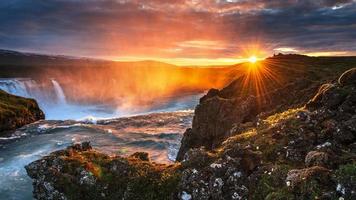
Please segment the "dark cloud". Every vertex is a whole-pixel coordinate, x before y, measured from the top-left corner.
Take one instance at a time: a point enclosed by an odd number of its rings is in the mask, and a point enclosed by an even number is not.
[[[159,0],[54,0],[50,1],[30,0],[13,0],[11,1],[0,1],[0,48],[4,48],[39,52],[106,57],[116,57],[139,56],[172,58],[176,57],[201,58],[233,57],[241,54],[246,46],[252,43],[259,43],[270,54],[274,48],[283,47],[294,47],[304,52],[325,51],[341,51],[356,52],[355,44],[356,40],[356,2],[352,0],[278,0],[274,1],[268,0]]]

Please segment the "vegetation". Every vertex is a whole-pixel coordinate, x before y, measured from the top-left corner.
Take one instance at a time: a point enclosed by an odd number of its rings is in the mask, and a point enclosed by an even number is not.
[[[254,199],[258,200],[273,199],[287,200],[291,199],[355,199],[356,154],[354,150],[356,139],[355,102],[356,86],[353,81],[356,68],[344,75],[343,84],[339,84],[334,73],[347,67],[347,66],[326,58],[314,59],[307,57],[300,57],[294,62],[287,60],[293,66],[299,64],[304,67],[306,61],[314,65],[309,68],[313,73],[308,78],[314,76],[320,79],[326,78],[330,83],[326,86],[313,81],[305,83],[305,79],[300,80],[292,87],[298,95],[281,99],[281,95],[291,94],[290,87],[272,94],[277,95],[272,103],[265,108],[263,113],[256,113],[255,106],[251,98],[242,98],[236,97],[235,87],[227,86],[221,94],[216,89],[202,99],[196,110],[192,129],[188,129],[182,141],[182,147],[186,148],[179,162],[172,165],[161,165],[149,161],[144,153],[137,153],[127,158],[107,156],[86,148],[84,144],[71,147],[64,151],[56,152],[27,166],[28,174],[36,180],[34,185],[36,198],[45,199],[54,194],[72,199],[191,199],[205,200],[210,199]],[[325,61],[331,65],[325,69],[319,66]],[[54,189],[49,192],[46,183],[51,183]]]
[[[44,114],[39,108],[35,100],[31,99],[28,99],[12,95],[0,90],[0,136],[3,131],[14,129],[24,125],[44,118]]]

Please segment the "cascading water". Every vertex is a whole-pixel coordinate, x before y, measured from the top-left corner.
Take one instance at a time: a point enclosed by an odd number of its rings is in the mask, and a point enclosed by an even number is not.
[[[55,92],[57,97],[57,100],[59,104],[67,104],[66,99],[66,97],[63,91],[63,90],[60,85],[56,80],[52,79],[51,81],[54,87]]]
[[[27,90],[26,85],[26,83],[30,80],[28,79],[0,79],[0,89],[1,89],[9,93],[19,96],[26,97],[30,97],[30,95]]]
[[[0,89],[15,95],[35,99],[38,103],[40,107],[45,113],[46,119],[53,120],[64,120],[68,119],[81,120],[86,119],[109,118],[125,116],[136,114],[141,114],[149,112],[172,111],[186,109],[192,109],[197,102],[201,94],[189,96],[182,98],[177,98],[176,101],[162,102],[162,107],[151,109],[153,110],[133,111],[131,112],[124,109],[122,110],[118,107],[113,107],[112,104],[104,102],[95,104],[88,104],[88,102],[70,102],[69,100],[70,94],[66,94],[58,80],[50,79],[38,81],[28,78],[18,78],[4,79],[0,78]]]
[[[200,94],[177,98],[168,102],[162,101],[162,107],[157,107],[146,112],[165,112],[138,116],[132,118],[97,120],[97,118],[111,118],[130,115],[131,113],[124,112],[120,113],[112,107],[103,110],[103,104],[97,105],[72,101],[71,90],[75,90],[74,85],[67,84],[63,91],[60,80],[48,79],[38,81],[31,79],[0,79],[0,89],[19,96],[35,98],[46,115],[47,120],[43,120],[16,131],[9,137],[0,137],[0,200],[15,199],[32,199],[32,181],[27,175],[24,166],[56,150],[62,149],[71,144],[88,140],[99,151],[110,154],[127,156],[137,151],[149,152],[153,161],[160,162],[170,162],[174,160],[178,151],[182,135],[185,129],[191,126],[193,111],[184,109],[192,109],[198,102]],[[82,118],[91,119],[87,116],[93,116],[91,121]],[[168,111],[186,110],[177,112]],[[66,119],[82,120],[76,121]]]

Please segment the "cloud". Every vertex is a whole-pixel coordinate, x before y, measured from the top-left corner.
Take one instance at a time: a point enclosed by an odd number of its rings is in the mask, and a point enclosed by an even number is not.
[[[288,47],[278,47],[280,48],[276,48],[273,50],[281,52],[285,52],[290,53],[297,52],[299,51],[294,48]]]
[[[149,1],[137,0],[60,0],[47,1],[27,0],[14,0],[12,1],[0,1],[0,48],[4,48],[58,54],[67,54],[83,56],[93,56],[107,58],[116,58],[133,56],[137,57],[186,58],[214,59],[239,57],[246,52],[246,46],[257,43],[268,54],[272,54],[275,48],[292,47],[303,53],[324,51],[331,52],[356,52],[355,44],[356,40],[356,2],[352,0],[317,0],[313,1],[301,0],[202,0],[153,0]]]

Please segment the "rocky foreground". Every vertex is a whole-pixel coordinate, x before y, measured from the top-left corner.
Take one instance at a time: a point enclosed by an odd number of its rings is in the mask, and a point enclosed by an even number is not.
[[[33,180],[35,199],[179,199],[183,200],[198,199],[205,200],[254,199],[356,199],[356,68],[351,69],[342,74],[339,79],[335,79],[335,74],[344,68],[332,69],[316,68],[311,72],[306,69],[292,68],[298,70],[286,77],[283,84],[266,83],[263,90],[258,89],[253,84],[247,87],[245,83],[246,77],[237,80],[222,90],[211,90],[201,101],[196,109],[192,128],[186,131],[176,163],[167,166],[149,161],[147,153],[136,153],[126,158],[118,156],[111,157],[93,150],[89,143],[78,144],[45,157],[26,166],[27,173]],[[281,67],[279,73],[287,75]],[[297,60],[302,60],[310,58],[302,57]],[[274,63],[274,59],[266,61]],[[326,83],[320,86],[320,82]]]
[[[40,109],[36,101],[32,99],[29,99],[12,95],[0,90],[0,136],[7,133],[4,131],[12,130],[18,128],[27,124],[32,123],[41,119],[44,119],[44,113]]]

